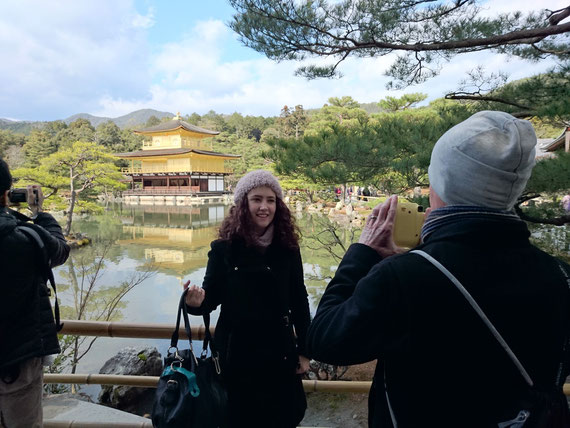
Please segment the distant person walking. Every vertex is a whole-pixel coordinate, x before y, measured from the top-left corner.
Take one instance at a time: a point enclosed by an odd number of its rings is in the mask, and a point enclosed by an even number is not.
[[[221,226],[218,240],[212,242],[202,288],[193,285],[188,288],[186,302],[190,312],[196,314],[209,313],[221,304],[221,310],[215,333],[215,341],[221,357],[222,371],[228,390],[230,427],[295,427],[302,420],[307,405],[300,376],[310,367],[305,348],[306,334],[310,320],[309,308],[298,241],[298,234],[289,210],[282,200],[283,192],[276,178],[269,171],[255,170],[240,179],[235,188],[234,197],[235,204]],[[297,339],[293,335],[293,326]]]

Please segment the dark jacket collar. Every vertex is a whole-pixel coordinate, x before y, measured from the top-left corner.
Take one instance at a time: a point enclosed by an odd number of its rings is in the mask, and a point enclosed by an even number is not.
[[[435,230],[425,238],[425,243],[434,243],[441,240],[466,240],[473,245],[489,245],[489,244],[510,246],[517,245],[529,244],[529,239],[530,233],[525,222],[500,221],[500,219],[486,218],[475,219],[475,217],[451,224],[445,225]]]

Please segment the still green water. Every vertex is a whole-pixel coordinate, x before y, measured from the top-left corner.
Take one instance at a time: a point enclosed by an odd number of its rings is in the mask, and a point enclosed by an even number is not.
[[[132,323],[161,323],[174,324],[178,302],[185,281],[190,280],[192,284],[201,285],[205,272],[210,242],[216,238],[218,228],[230,207],[222,205],[206,205],[197,207],[163,206],[130,206],[119,204],[107,205],[103,214],[77,218],[72,229],[92,238],[93,244],[73,251],[65,265],[55,269],[62,319],[77,319],[94,320],[104,320],[112,307],[111,320]],[[339,258],[352,240],[357,239],[357,231],[345,228],[337,230],[334,235],[330,233],[331,224],[326,216],[304,214],[297,215],[297,222],[303,235],[302,248],[305,276],[311,310],[313,314],[330,277],[334,274]],[[78,366],[76,373],[98,373],[103,364],[125,346],[155,345],[164,356],[169,344],[169,340],[116,338],[98,338]],[[144,275],[148,270],[153,274],[127,292],[117,304],[117,298],[124,293],[129,282]],[[85,386],[81,389],[94,397],[98,393],[99,386]],[[83,349],[87,348],[92,338],[83,338]],[[192,324],[202,324],[201,317],[192,317]],[[212,324],[216,323],[218,314],[212,313]],[[333,254],[325,248],[332,248]]]
[[[230,207],[222,205],[207,205],[196,207],[158,206],[130,206],[119,204],[107,205],[103,214],[77,218],[72,229],[93,238],[92,245],[73,251],[65,265],[55,269],[63,319],[78,319],[78,313],[84,320],[104,320],[112,307],[111,320],[132,323],[174,323],[179,299],[185,281],[190,280],[192,284],[201,285],[205,272],[210,242],[216,237],[218,228]],[[328,282],[334,274],[340,259],[352,241],[357,241],[360,231],[354,228],[334,226],[325,215],[304,213],[297,215],[297,222],[303,237],[301,243],[305,277],[312,314]],[[78,366],[76,373],[98,373],[103,364],[125,346],[155,346],[164,355],[169,345],[169,340],[116,338],[98,338]],[[549,252],[568,258],[570,254],[570,226],[560,227],[532,226],[534,242]],[[127,292],[126,284],[144,276],[149,270],[152,274]],[[95,398],[99,390],[99,386],[83,386],[82,390]],[[87,348],[92,338],[83,338],[83,349]],[[193,317],[192,324],[201,324],[201,318]],[[218,311],[212,314],[212,324],[216,323]]]

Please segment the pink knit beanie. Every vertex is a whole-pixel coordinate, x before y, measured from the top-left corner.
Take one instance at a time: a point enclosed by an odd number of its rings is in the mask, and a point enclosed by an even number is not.
[[[234,201],[236,204],[248,194],[252,189],[265,186],[271,188],[275,193],[277,198],[282,199],[283,197],[283,191],[278,181],[269,171],[263,170],[254,170],[243,176],[238,182],[234,191]]]

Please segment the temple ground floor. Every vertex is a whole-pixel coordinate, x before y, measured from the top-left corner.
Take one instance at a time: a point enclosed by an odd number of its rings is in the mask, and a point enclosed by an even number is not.
[[[150,174],[131,174],[128,183],[129,189],[122,192],[122,201],[129,204],[152,205],[197,205],[207,203],[226,203],[230,192],[225,183],[225,174],[213,173],[152,173]]]

